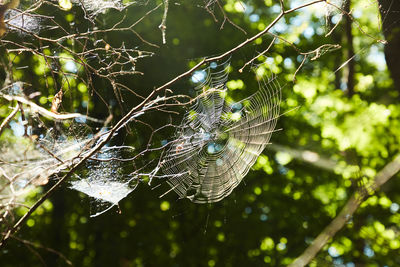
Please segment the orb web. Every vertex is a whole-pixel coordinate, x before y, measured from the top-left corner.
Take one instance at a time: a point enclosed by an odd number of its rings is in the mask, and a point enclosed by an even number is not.
[[[259,90],[248,98],[236,103],[230,103],[226,99],[226,83],[228,66],[223,66],[222,70],[212,69],[212,64],[207,71],[207,75],[204,80],[196,89],[200,93],[196,103],[186,115],[176,133],[176,137],[163,159],[161,168],[164,174],[168,177],[167,182],[171,188],[166,192],[175,191],[182,198],[187,198],[196,203],[209,203],[216,202],[229,195],[232,191],[241,181],[248,172],[268,143],[276,125],[277,120],[280,114],[281,87],[275,78],[259,82]]]

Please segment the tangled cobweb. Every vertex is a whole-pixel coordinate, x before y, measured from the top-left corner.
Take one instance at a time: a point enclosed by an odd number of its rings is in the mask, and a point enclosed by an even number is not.
[[[168,192],[175,191],[181,198],[185,197],[196,203],[209,203],[216,202],[228,196],[241,181],[248,172],[268,143],[276,125],[277,120],[280,114],[281,88],[276,79],[260,82],[258,92],[248,98],[236,103],[230,103],[226,99],[226,92],[227,66],[222,70],[213,70],[211,64],[204,82],[197,87],[197,91],[203,92],[198,98],[197,102],[189,111],[176,133],[176,137],[162,162],[162,170],[168,177],[168,183],[171,188]]]
[[[84,124],[79,124],[71,121],[67,131],[62,130],[61,124],[46,130],[44,134],[37,135],[32,133],[32,129],[27,129],[25,134],[14,141],[4,142],[0,145],[0,221],[4,220],[18,201],[23,202],[24,196],[41,186],[55,180],[70,169],[78,159],[82,158],[89,152],[93,145],[94,136],[89,128]],[[91,198],[91,217],[102,214],[116,205],[131,192],[135,189],[139,181],[132,161],[128,156],[132,154],[133,148],[129,146],[115,146],[111,147],[105,146],[86,162],[83,169],[70,184],[70,188],[83,193]],[[15,133],[24,132],[23,123],[12,121],[11,127]]]
[[[119,11],[123,10],[126,6],[124,5],[122,0],[72,0],[73,3],[81,5],[90,15],[94,17],[95,16],[99,14],[105,13],[107,10],[111,9],[115,9]]]
[[[83,150],[90,142],[90,136],[85,135],[81,135],[76,131],[72,134],[64,134],[58,133],[53,129],[49,129],[46,134],[37,135],[32,133],[32,128],[24,128],[24,123],[14,121],[10,124],[15,136],[9,140],[7,139],[0,144],[0,222],[4,221],[13,216],[12,213],[13,208],[20,206],[24,203],[26,197],[37,189],[46,184],[52,179],[57,179],[58,175],[69,169],[74,159],[78,157]],[[22,129],[22,135],[19,134]]]
[[[131,165],[132,161],[124,156],[134,149],[126,146],[104,147],[96,157],[86,162],[82,177],[81,176],[76,180],[71,182],[71,188],[85,194],[91,198],[91,217],[97,216],[109,210],[113,207],[118,205],[119,202],[126,197],[137,187],[139,180],[137,175],[132,172],[133,165]]]
[[[14,31],[22,35],[24,34],[33,33],[37,33],[40,31],[41,27],[41,17],[27,12],[23,12],[16,10],[9,10],[7,13],[6,18],[8,21],[8,23],[10,30]]]
[[[0,148],[0,156],[1,170],[4,177],[9,177],[12,182],[20,188],[33,184],[38,185],[46,184],[51,176],[60,173],[64,170],[68,169],[73,159],[79,156],[82,150],[90,141],[90,137],[84,136],[78,136],[61,134],[57,135],[53,129],[49,129],[45,135],[41,136],[34,136],[34,135],[18,137],[18,141],[14,143],[5,142]],[[22,126],[14,126],[17,127],[24,127]],[[18,129],[13,130],[18,132]]]
[[[25,195],[36,188],[36,186],[47,183],[46,170],[40,166],[32,165],[37,161],[44,156],[36,149],[32,141],[23,137],[19,138],[15,138],[15,142],[2,141],[0,148],[0,222],[6,219],[13,208],[18,205],[15,203],[23,203]]]

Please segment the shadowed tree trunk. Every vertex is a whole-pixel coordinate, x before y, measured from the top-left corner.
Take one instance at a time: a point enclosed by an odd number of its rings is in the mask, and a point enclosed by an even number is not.
[[[348,97],[352,97],[354,94],[354,81],[355,65],[353,40],[352,27],[352,20],[349,16],[345,16],[345,28],[347,43],[347,60],[350,60],[347,65],[347,75],[346,79],[347,87],[347,91]],[[347,0],[345,4],[344,9],[347,13],[350,13],[351,0]]]
[[[381,15],[382,20],[382,24],[384,36],[388,43],[385,47],[385,56],[388,68],[390,70],[394,83],[396,89],[400,94],[400,1],[396,0],[379,0],[379,7]]]
[[[335,86],[335,89],[341,89],[342,71],[340,67],[343,61],[343,54],[342,50],[338,50],[334,52],[338,55],[334,59],[333,65],[334,63],[333,68],[335,71],[335,78],[334,82]],[[342,32],[343,31],[339,31],[335,30],[331,33],[331,37],[334,44],[336,44],[341,45],[343,41]],[[333,16],[329,16],[327,20],[328,29],[326,30],[331,30],[335,25],[332,21]]]

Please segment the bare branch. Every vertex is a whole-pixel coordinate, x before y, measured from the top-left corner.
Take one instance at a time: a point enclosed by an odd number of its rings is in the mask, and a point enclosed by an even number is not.
[[[367,197],[371,195],[390,179],[400,171],[400,155],[397,155],[394,159],[383,168],[375,177],[369,186],[358,189],[349,199],[341,211],[329,225],[325,228],[305,251],[288,266],[290,267],[302,267],[308,264],[338,231],[343,228],[345,224],[353,215],[360,205]]]
[[[8,115],[6,119],[4,119],[0,126],[0,136],[1,134],[2,133],[4,129],[15,116],[18,112],[19,108],[19,104],[17,104],[13,109],[13,111]]]
[[[236,28],[243,32],[245,34],[247,34],[247,32],[242,28],[232,21],[227,15],[223,7],[219,1],[220,0],[215,0],[220,10],[223,15],[224,19],[222,23],[221,24],[220,29],[223,29],[224,25],[226,21]],[[216,20],[215,16],[214,17]]]
[[[259,57],[265,54],[266,53],[267,53],[274,43],[276,39],[276,38],[275,36],[271,42],[270,42],[269,46],[255,57],[254,57],[249,61],[245,63],[243,67],[238,70],[240,73],[244,71],[243,70],[246,66],[250,64]]]
[[[30,101],[23,97],[19,96],[13,96],[2,94],[0,92],[0,96],[9,101],[17,101],[20,103],[25,104],[31,108],[31,112],[36,113],[38,113],[46,117],[51,118],[57,120],[65,120],[77,118],[81,118],[95,122],[99,123],[103,123],[103,121],[78,113],[57,114],[47,110],[47,109],[43,108],[31,101]]]
[[[169,0],[163,0],[164,6],[164,11],[161,24],[160,23],[159,27],[162,33],[162,40],[163,44],[166,44],[166,31],[167,27],[166,24],[167,16],[168,12]]]

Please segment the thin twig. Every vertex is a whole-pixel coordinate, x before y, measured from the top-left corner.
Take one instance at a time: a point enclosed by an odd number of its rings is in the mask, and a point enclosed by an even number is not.
[[[302,61],[299,66],[296,70],[293,76],[293,82],[296,82],[296,76],[299,71],[304,64],[307,58],[307,55],[304,55]]]
[[[1,134],[5,128],[15,116],[18,112],[19,108],[19,104],[17,102],[17,104],[13,110],[3,121],[0,126],[0,136]]]
[[[159,26],[160,29],[162,34],[162,40],[163,44],[166,44],[166,30],[167,28],[166,23],[168,11],[169,4],[169,0],[163,0],[164,6],[164,11],[161,23]]]
[[[219,1],[220,0],[215,0],[220,10],[224,17],[224,19],[222,23],[221,24],[220,29],[223,29],[224,25],[226,21],[236,28],[243,32],[243,33],[247,35],[247,32],[242,28],[231,20],[227,15],[223,7]]]
[[[256,56],[254,57],[249,61],[245,63],[243,67],[238,70],[241,74],[242,73],[244,68],[248,65],[250,64],[259,57],[263,55],[267,52],[270,50],[268,49],[270,49],[277,38],[275,36],[267,48],[260,53]]]
[[[15,236],[11,236],[11,238],[12,238],[24,244],[25,244],[38,248],[46,250],[52,253],[57,255],[65,261],[65,263],[66,263],[71,266],[73,265],[71,261],[69,260],[60,252],[51,248],[45,247],[39,244],[26,240],[21,239]]]

